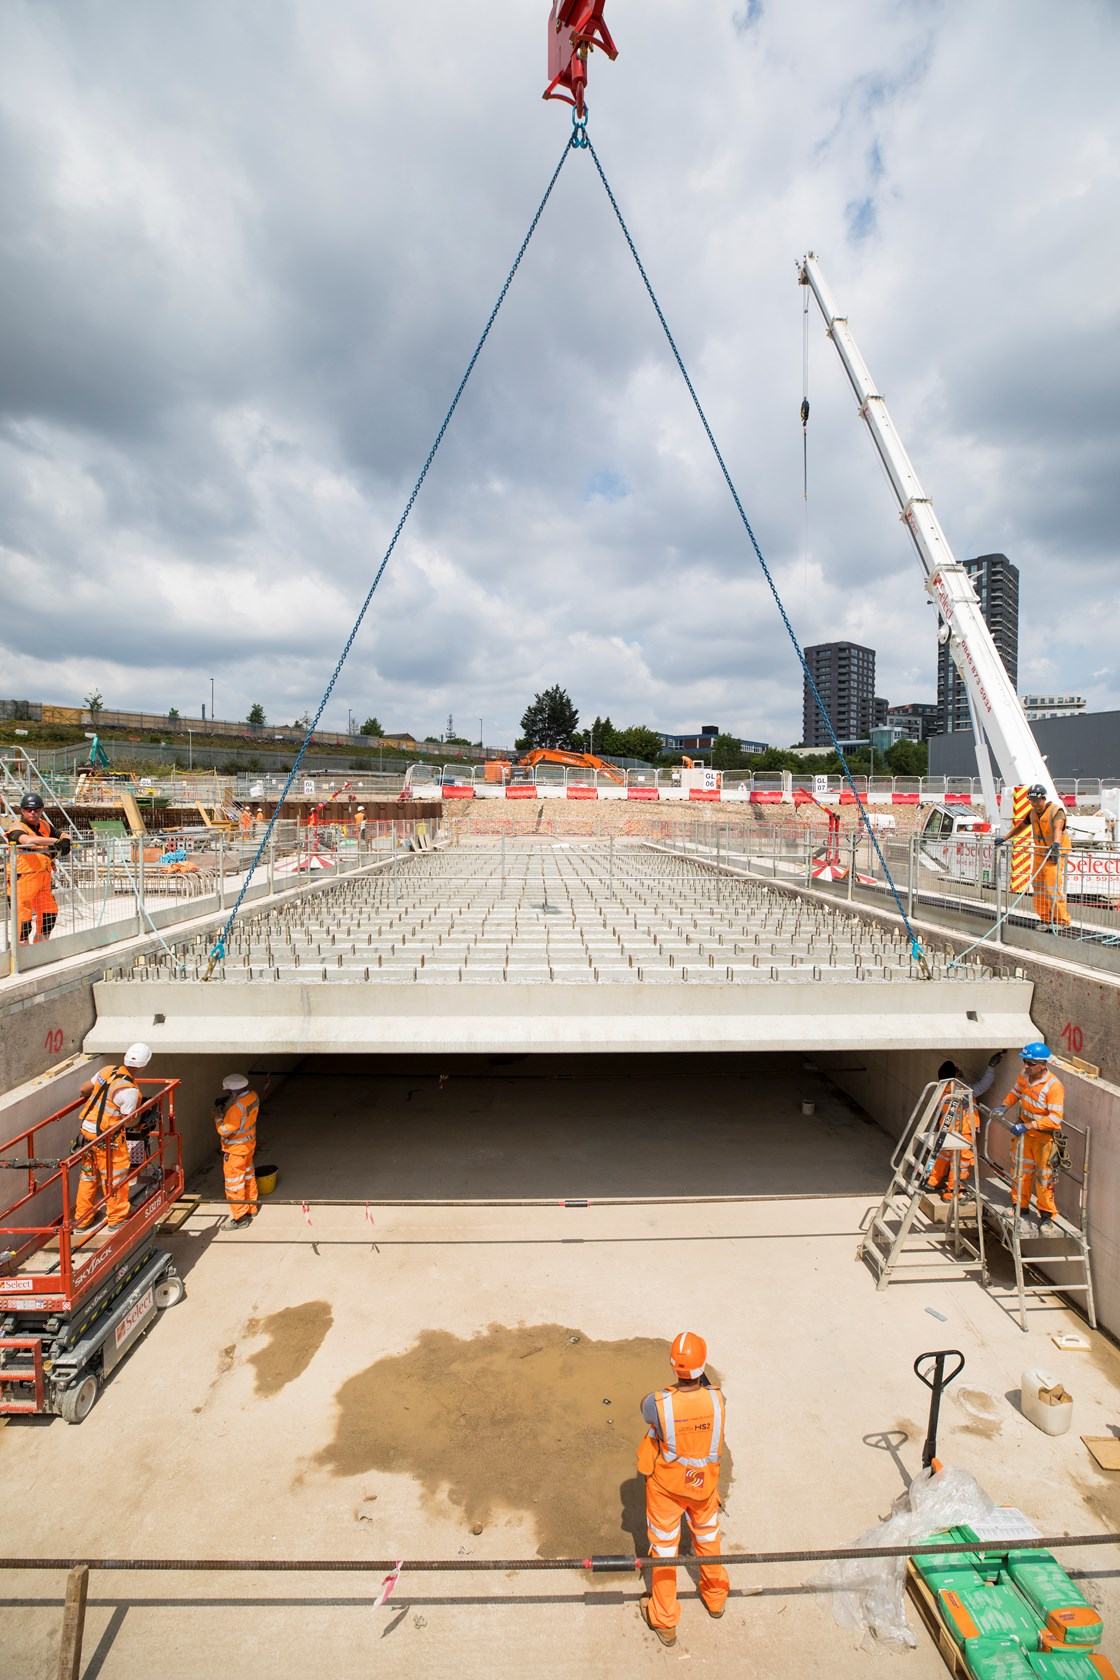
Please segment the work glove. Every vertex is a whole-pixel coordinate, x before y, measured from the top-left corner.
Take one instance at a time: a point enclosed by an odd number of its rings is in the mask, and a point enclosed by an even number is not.
[[[1001,1050],[995,1053],[990,1059],[988,1065],[994,1067],[1000,1065],[1003,1059],[1005,1052]]]
[[[1057,860],[1060,856],[1061,848],[1059,842],[1055,842],[1050,845],[1049,853],[1050,859]]]
[[[1024,1135],[1028,1129],[1024,1123],[1020,1122],[1016,1122],[1010,1128],[1012,1135],[1016,1137],[1020,1137]]]
[[[998,848],[1006,844],[1006,836],[996,836],[994,839],[994,846]]]
[[[69,856],[72,848],[72,843],[69,835],[64,835],[58,840],[57,847],[57,855],[61,858],[65,858]]]

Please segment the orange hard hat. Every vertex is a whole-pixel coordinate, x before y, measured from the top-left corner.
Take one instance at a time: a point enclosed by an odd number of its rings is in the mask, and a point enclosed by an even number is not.
[[[707,1358],[707,1345],[703,1337],[693,1332],[680,1332],[673,1342],[670,1351],[670,1362],[675,1373],[682,1378],[694,1380],[702,1375]]]

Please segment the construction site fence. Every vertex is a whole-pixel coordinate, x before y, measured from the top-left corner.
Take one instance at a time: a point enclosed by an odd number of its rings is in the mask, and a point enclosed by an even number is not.
[[[408,767],[407,783],[424,789],[469,788],[501,792],[508,788],[563,789],[586,786],[606,795],[645,790],[667,796],[718,795],[721,803],[748,803],[758,799],[791,800],[796,791],[827,801],[856,804],[852,785],[866,804],[945,803],[983,808],[983,791],[978,778],[878,776],[798,775],[788,772],[700,772],[692,774],[672,768],[622,768],[619,773],[562,765],[540,764],[513,779],[493,763],[469,766],[447,763],[440,769],[419,762]],[[1071,806],[1093,806],[1100,802],[1102,789],[1119,785],[1116,778],[1079,778],[1054,784],[1064,801]]]
[[[1032,848],[995,847],[991,836],[950,837],[931,842],[917,832],[877,832],[878,852],[865,829],[854,824],[831,840],[823,812],[761,822],[687,822],[666,817],[650,824],[648,837],[678,852],[756,876],[825,892],[834,898],[897,913],[880,854],[909,917],[949,927],[987,946],[1013,948],[1072,960],[1103,970],[1120,972],[1120,858],[1116,851],[1064,855],[1052,889],[1042,871],[1049,859],[1032,855]]]
[[[178,809],[196,805],[249,807],[252,812],[260,805],[270,811],[283,794],[288,778],[282,774],[210,774],[152,778],[140,774],[123,786],[143,803],[151,799]],[[353,808],[399,798],[403,784],[403,773],[358,773],[352,778],[314,774],[299,778],[287,796],[286,803],[338,802]],[[44,777],[51,796],[63,805],[119,805],[121,784],[87,775]]]
[[[173,941],[176,928],[229,910],[234,905],[260,844],[262,826],[249,831],[204,829],[164,832],[157,837],[97,833],[72,835],[70,856],[54,863],[52,889],[59,916],[48,938],[42,938],[41,914],[31,915],[30,940],[20,942],[27,912],[21,908],[16,855],[9,847],[4,858],[3,918],[0,922],[0,977],[45,969],[61,960],[146,935]],[[443,824],[438,820],[395,820],[327,822],[312,826],[293,820],[278,820],[245,898],[251,903],[278,893],[312,891],[347,874],[366,869],[404,852],[426,849],[443,841]]]

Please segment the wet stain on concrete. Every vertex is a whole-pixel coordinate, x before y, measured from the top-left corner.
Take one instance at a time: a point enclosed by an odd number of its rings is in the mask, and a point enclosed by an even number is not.
[[[406,1354],[384,1358],[347,1380],[338,1392],[335,1436],[314,1460],[339,1477],[382,1471],[412,1475],[435,1508],[458,1507],[468,1528],[485,1528],[497,1512],[528,1514],[535,1522],[539,1556],[569,1556],[646,1550],[643,1479],[635,1471],[635,1454],[644,1429],[639,1409],[643,1395],[672,1381],[665,1340],[592,1341],[579,1329],[552,1324],[512,1327],[493,1325],[470,1340],[441,1331],[426,1331]],[[730,1486],[733,1466],[724,1451],[721,1490]]]
[[[236,1357],[237,1343],[226,1345],[220,1352],[215,1373],[203,1402],[191,1409],[196,1416],[206,1410],[222,1377],[226,1375],[232,1368]]]
[[[1091,1478],[1074,1473],[1069,1478],[1089,1511],[1104,1525],[1107,1532],[1120,1532],[1120,1489],[1112,1480],[1106,1480],[1104,1474],[1096,1475],[1090,1472]]]
[[[333,1313],[329,1302],[318,1300],[282,1309],[261,1320],[252,1317],[246,1324],[246,1336],[267,1335],[270,1339],[266,1346],[251,1356],[250,1363],[255,1367],[256,1393],[266,1397],[276,1394],[307,1369],[333,1324]]]

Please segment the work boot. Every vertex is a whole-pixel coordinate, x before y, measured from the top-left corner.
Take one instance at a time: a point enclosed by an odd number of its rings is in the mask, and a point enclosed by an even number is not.
[[[702,1600],[709,1615],[712,1619],[719,1619],[724,1615],[726,1607],[726,1601],[717,1609],[712,1609],[706,1602]]]
[[[247,1214],[237,1218],[227,1215],[218,1228],[222,1231],[229,1230],[244,1230],[250,1226],[252,1216]]]
[[[1053,1216],[1049,1214],[1044,1214],[1039,1217],[1038,1233],[1040,1237],[1052,1235],[1057,1229],[1056,1223]]]
[[[671,1647],[675,1645],[677,1636],[674,1628],[662,1628],[650,1622],[650,1600],[647,1596],[640,1601],[640,1606],[642,1617],[646,1624],[664,1647]]]

